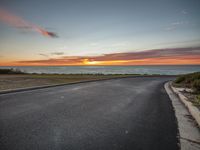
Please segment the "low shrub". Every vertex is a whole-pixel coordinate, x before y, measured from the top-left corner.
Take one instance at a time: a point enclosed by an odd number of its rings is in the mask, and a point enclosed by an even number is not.
[[[200,92],[200,79],[196,79],[198,80],[194,80],[192,83],[192,87],[196,92]]]
[[[200,93],[200,72],[195,72],[197,73],[185,74],[187,75],[182,75],[176,78],[176,80],[174,82],[175,84],[181,87],[183,87],[192,88],[196,93]]]
[[[10,69],[0,69],[0,74],[25,74],[25,73],[18,69],[14,69],[12,68]]]
[[[185,76],[182,76],[178,77],[175,81],[175,83],[179,84],[180,83],[184,81],[185,81],[186,77]]]

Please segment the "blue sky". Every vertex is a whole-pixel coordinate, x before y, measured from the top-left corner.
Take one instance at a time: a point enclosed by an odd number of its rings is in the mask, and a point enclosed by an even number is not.
[[[12,1],[8,0],[0,2],[0,7],[7,10],[29,22],[30,22],[46,29],[57,33],[59,37],[57,38],[51,38],[42,36],[38,33],[11,27],[0,21],[0,53],[1,59],[5,61],[20,60],[30,60],[45,59],[46,55],[56,52],[61,52],[66,56],[90,56],[114,53],[133,52],[155,49],[168,48],[191,47],[198,47],[200,44],[200,0],[70,0],[72,1],[64,0],[36,0],[32,1],[24,0],[18,0]],[[52,55],[51,57],[57,57]]]

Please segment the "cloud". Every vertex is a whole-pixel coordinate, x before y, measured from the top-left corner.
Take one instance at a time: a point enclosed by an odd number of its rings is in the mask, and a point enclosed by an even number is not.
[[[54,53],[50,53],[53,55],[64,55],[64,52],[52,52]]]
[[[22,29],[26,29],[34,31],[39,33],[44,36],[51,37],[57,37],[57,34],[53,32],[48,31],[41,27],[37,25],[31,23],[27,21],[26,21],[20,17],[15,15],[4,9],[0,9],[0,21],[5,23],[16,28]]]
[[[53,52],[51,53],[46,54],[42,53],[39,53],[40,56],[47,57],[49,58],[51,56],[59,56],[64,55],[64,52]]]
[[[46,54],[40,53],[39,55],[41,56],[48,57],[50,57]]]
[[[181,13],[185,15],[189,13],[185,10],[182,10]]]
[[[18,61],[17,63],[21,64],[38,65],[67,65],[65,64],[70,65],[77,65],[82,64],[82,61],[84,61],[79,58],[75,59],[69,58],[70,59],[62,58],[56,59],[50,58],[52,59],[42,60],[34,60],[30,61],[32,60],[28,61]]]
[[[171,31],[177,29],[179,27],[184,26],[182,25],[186,25],[189,23],[186,21],[175,21],[177,22],[173,22],[164,30]]]
[[[116,53],[102,55],[96,56],[63,56],[58,58],[41,60],[19,61],[16,63],[23,65],[23,64],[38,65],[89,65],[93,64],[100,65],[108,65],[106,64],[113,65],[133,65],[164,64],[200,64],[200,47],[188,47],[186,48],[176,48],[160,49],[156,49],[140,51],[136,52]]]
[[[97,61],[114,60],[136,60],[140,59],[155,58],[160,58],[184,56],[195,55],[200,56],[200,47],[192,48],[193,47],[189,48],[180,48],[162,49],[157,49],[141,51],[137,52],[133,52],[121,53],[108,54],[101,56],[93,57],[89,58],[89,59]]]

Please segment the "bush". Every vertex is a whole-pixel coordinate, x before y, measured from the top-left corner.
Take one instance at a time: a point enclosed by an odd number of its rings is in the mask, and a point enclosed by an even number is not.
[[[173,82],[178,86],[184,87],[191,88],[197,93],[200,93],[200,72],[195,72],[197,73],[193,73],[184,75],[177,77],[177,79]]]
[[[194,103],[196,106],[200,106],[200,94],[198,95],[196,95]]]
[[[0,74],[26,74],[18,69],[16,69],[10,68],[12,69],[0,69]]]
[[[199,93],[200,91],[200,79],[196,79],[198,80],[194,80],[192,84],[192,88],[197,92]]]
[[[175,81],[175,83],[179,84],[180,83],[184,81],[185,81],[186,77],[185,76],[182,76],[178,77]]]

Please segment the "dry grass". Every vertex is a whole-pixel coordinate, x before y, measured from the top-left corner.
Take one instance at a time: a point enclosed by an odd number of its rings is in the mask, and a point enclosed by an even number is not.
[[[120,77],[125,77],[132,76],[134,75],[113,75],[91,74],[68,74],[64,75],[54,74],[12,74],[14,75],[8,74],[0,74],[0,90],[8,90],[21,88],[25,88],[39,86],[51,85],[67,83],[72,83],[82,81],[91,80],[104,79]]]

